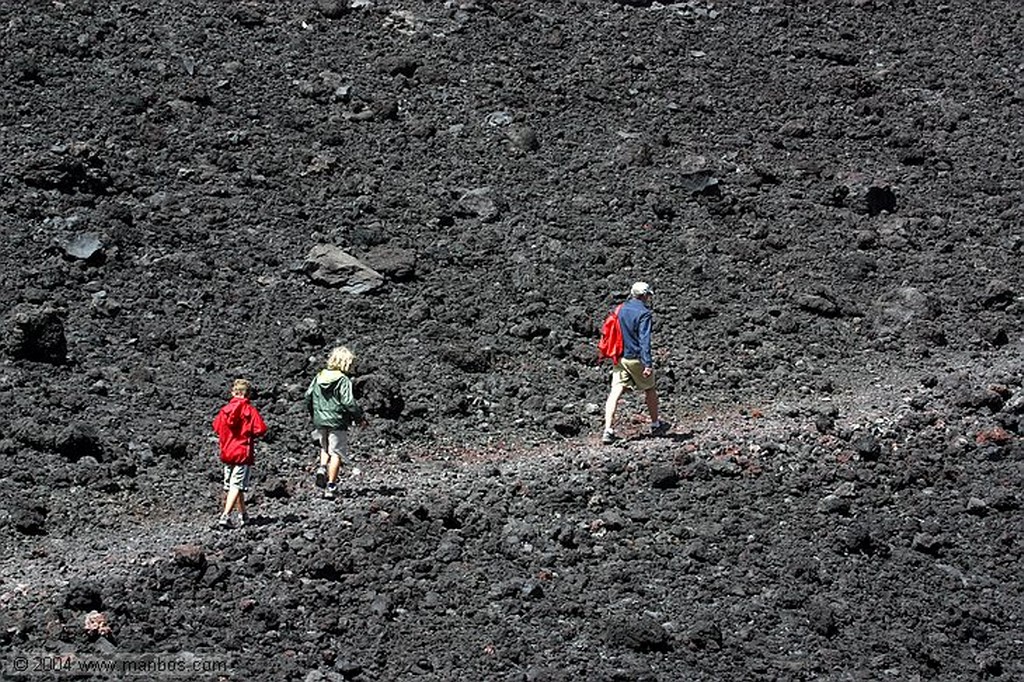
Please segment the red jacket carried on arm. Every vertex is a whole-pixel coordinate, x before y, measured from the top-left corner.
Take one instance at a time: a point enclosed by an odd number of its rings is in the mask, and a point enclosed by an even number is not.
[[[213,428],[219,439],[221,462],[231,465],[252,465],[254,461],[254,439],[267,433],[267,426],[256,408],[246,398],[234,397],[219,412],[213,422]]]

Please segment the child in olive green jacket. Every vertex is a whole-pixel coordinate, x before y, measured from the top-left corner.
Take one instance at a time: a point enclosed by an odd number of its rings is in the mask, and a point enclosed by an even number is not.
[[[347,429],[353,422],[364,426],[368,423],[354,397],[350,374],[355,360],[353,353],[346,347],[337,347],[331,352],[326,367],[314,377],[305,393],[305,402],[319,436],[320,448],[320,459],[316,474],[316,486],[324,489],[324,497],[331,500],[336,494],[338,476],[343,458],[348,456]]]

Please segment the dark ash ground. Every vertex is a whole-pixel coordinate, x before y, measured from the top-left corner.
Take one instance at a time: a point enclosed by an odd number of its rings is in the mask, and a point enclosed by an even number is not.
[[[1024,13],[1017,1],[678,3],[325,0],[299,3],[9,1],[0,6],[0,281],[0,544],[0,642],[7,651],[113,656],[189,652],[230,658],[236,680],[701,680],[1022,679],[1023,587],[1021,583],[1024,381],[1021,284]],[[677,426],[671,438],[646,439],[636,400],[624,404],[618,427],[631,438],[612,449],[596,444],[608,370],[594,363],[597,322],[635,278],[656,288],[656,347],[664,412]],[[334,504],[316,498],[309,478],[314,454],[300,397],[309,378],[337,342],[361,355],[358,389],[374,426],[353,436],[358,469]],[[273,436],[259,448],[252,526],[232,533],[213,531],[219,475],[209,423],[235,375],[252,379]],[[91,611],[106,615],[109,633],[83,627]]]

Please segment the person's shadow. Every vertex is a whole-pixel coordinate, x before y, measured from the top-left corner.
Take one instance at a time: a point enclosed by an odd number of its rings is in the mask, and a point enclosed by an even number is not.
[[[638,437],[641,439],[666,440],[675,443],[682,443],[693,439],[695,435],[693,431],[688,430],[686,431],[670,431],[666,433],[658,435],[650,434],[643,434]]]

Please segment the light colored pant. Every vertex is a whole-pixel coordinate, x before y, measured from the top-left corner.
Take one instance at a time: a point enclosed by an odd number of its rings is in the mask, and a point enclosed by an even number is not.
[[[243,492],[248,492],[250,486],[251,472],[251,466],[247,465],[224,465],[223,470],[223,487],[224,491],[229,491],[233,488],[240,490]]]
[[[349,453],[347,434],[347,430],[341,429],[334,429],[327,427],[322,427],[317,429],[321,450],[331,456],[336,456],[342,459],[346,459]]]
[[[643,371],[644,367],[639,359],[628,359],[622,358],[620,362],[615,364],[613,368],[612,381],[612,385],[632,389],[647,390],[655,387],[655,374],[653,370],[648,377],[643,376]]]

